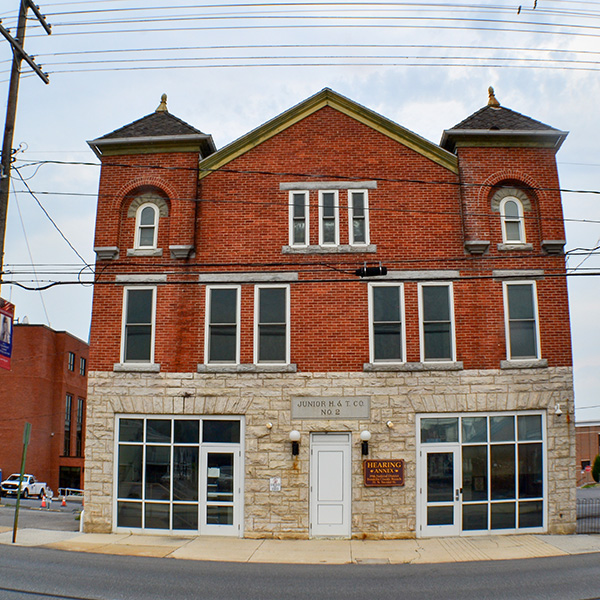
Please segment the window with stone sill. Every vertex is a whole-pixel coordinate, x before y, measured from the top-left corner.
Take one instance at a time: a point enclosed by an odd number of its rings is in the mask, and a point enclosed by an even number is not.
[[[420,338],[421,346],[421,362],[433,361],[442,362],[452,362],[456,360],[454,324],[453,293],[451,284],[425,283],[419,285]]]
[[[370,332],[370,362],[382,364],[389,363],[400,363],[404,361],[404,318],[403,285],[395,283],[369,284],[369,310]]]
[[[539,359],[541,356],[536,287],[535,282],[504,282],[504,296],[506,331],[507,359],[512,360],[524,360]]]
[[[502,228],[503,242],[506,244],[525,244],[526,242],[523,209],[523,205],[519,199],[513,196],[507,196],[500,202],[500,209]]]
[[[122,363],[142,363],[149,364],[154,362],[154,340],[156,291],[156,287],[131,287],[124,290],[122,346]]]
[[[152,203],[146,203],[139,207],[136,214],[136,233],[134,249],[155,249],[157,246],[158,228],[159,214],[158,207]]]
[[[206,299],[207,303],[206,314],[205,364],[233,365],[240,364],[240,339],[239,334],[240,312],[240,286],[206,286]]]

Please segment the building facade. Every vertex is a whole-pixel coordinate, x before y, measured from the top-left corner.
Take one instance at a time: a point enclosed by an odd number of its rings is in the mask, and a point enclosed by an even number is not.
[[[596,421],[584,421],[576,423],[576,445],[577,467],[577,487],[590,483],[595,483],[592,476],[591,471],[595,458],[600,454],[600,422]]]
[[[20,472],[24,429],[26,421],[32,425],[25,467],[27,472],[46,482],[55,493],[60,488],[82,489],[83,485],[85,442],[85,422],[89,347],[87,343],[64,331],[56,331],[44,325],[23,324],[15,323],[12,329],[12,354],[10,370],[0,370],[0,406],[2,413],[0,424],[0,468],[5,476]]]
[[[167,112],[165,97],[156,112],[89,143],[102,162],[96,231],[97,277],[92,317],[86,473],[85,531],[134,531],[268,537],[400,538],[500,532],[574,532],[575,520],[573,397],[569,320],[563,249],[565,238],[555,154],[567,134],[499,105],[491,91],[488,105],[444,133],[439,146],[327,88],[217,151],[210,137]]]

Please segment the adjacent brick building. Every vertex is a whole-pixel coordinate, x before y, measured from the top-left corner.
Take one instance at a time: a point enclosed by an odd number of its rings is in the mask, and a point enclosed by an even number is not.
[[[595,459],[600,453],[600,423],[596,421],[584,421],[576,423],[576,443],[577,469],[577,487],[589,483],[594,483],[591,472],[591,468]]]
[[[91,340],[85,527],[86,531],[155,531],[263,537],[408,537],[503,532],[573,532],[575,523],[573,392],[562,213],[555,155],[567,134],[499,105],[491,91],[488,105],[444,133],[439,146],[327,88],[217,151],[210,137],[167,112],[165,98],[155,113],[89,143],[102,162],[95,244],[98,280],[94,295]]]
[[[64,331],[56,331],[44,325],[19,324],[13,324],[11,370],[0,370],[0,408],[2,415],[0,422],[0,466],[5,477],[20,470],[23,444],[24,425],[28,421],[32,426],[26,461],[26,472],[34,474],[40,481],[45,481],[55,493],[62,487],[81,489],[83,485],[85,438],[85,416],[87,392],[87,374],[89,347],[87,343]]]

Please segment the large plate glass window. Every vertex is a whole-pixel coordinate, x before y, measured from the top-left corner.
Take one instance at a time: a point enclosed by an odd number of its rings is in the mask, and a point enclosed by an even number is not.
[[[256,286],[255,291],[255,363],[289,363],[289,286]]]
[[[452,286],[448,284],[420,284],[421,340],[421,353],[422,361],[455,361],[453,313],[453,301]]]
[[[206,362],[211,363],[239,363],[239,347],[240,293],[239,285],[231,287],[207,287],[207,305],[206,346],[205,350]]]
[[[149,363],[153,362],[153,344],[155,313],[155,306],[156,288],[124,288],[124,320],[123,325],[122,362],[144,362]]]
[[[541,357],[537,308],[536,287],[535,282],[504,282],[507,342],[508,354],[508,359],[537,359]]]
[[[403,288],[402,284],[369,284],[370,318],[371,362],[404,362],[404,323]]]

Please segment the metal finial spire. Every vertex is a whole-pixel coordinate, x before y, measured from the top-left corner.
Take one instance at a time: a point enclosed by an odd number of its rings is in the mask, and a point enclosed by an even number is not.
[[[490,86],[488,89],[489,98],[488,101],[488,106],[496,107],[500,107],[500,102],[496,99],[493,87]]]
[[[159,105],[156,109],[155,112],[168,112],[167,107],[167,95],[163,93],[161,97],[161,101]]]

